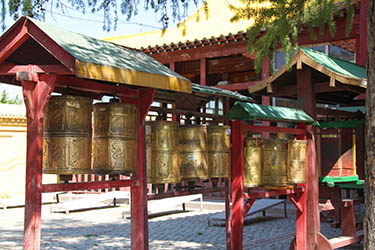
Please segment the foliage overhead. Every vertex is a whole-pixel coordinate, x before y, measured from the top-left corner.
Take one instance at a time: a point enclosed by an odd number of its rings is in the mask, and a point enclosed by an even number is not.
[[[119,15],[123,15],[126,19],[128,21],[134,16],[138,14],[139,6],[143,7],[146,10],[152,9],[158,17],[159,21],[164,29],[168,27],[170,17],[172,17],[174,21],[178,21],[187,16],[189,4],[193,3],[197,7],[200,2],[206,3],[204,0],[8,0],[8,7],[5,0],[1,0],[2,29],[5,29],[4,23],[6,15],[9,14],[15,21],[21,16],[29,16],[40,20],[44,20],[47,9],[60,9],[63,13],[72,8],[81,11],[83,15],[87,12],[95,13],[99,13],[103,15],[103,30],[108,31],[116,29],[119,19]]]
[[[270,64],[272,64],[274,52],[280,48],[285,52],[286,65],[290,66],[290,59],[294,50],[296,50],[298,45],[298,34],[306,28],[313,38],[317,38],[316,27],[320,36],[324,33],[327,26],[332,37],[335,32],[335,28],[334,15],[347,15],[347,35],[350,31],[354,14],[354,9],[352,5],[352,0],[347,0],[343,1],[338,5],[335,0],[240,0],[243,6],[236,6],[230,5],[235,14],[230,21],[249,20],[254,19],[254,25],[248,29],[248,53],[252,54],[256,51],[255,60],[255,70],[259,72],[266,57],[268,56]],[[262,32],[265,33],[259,37]]]

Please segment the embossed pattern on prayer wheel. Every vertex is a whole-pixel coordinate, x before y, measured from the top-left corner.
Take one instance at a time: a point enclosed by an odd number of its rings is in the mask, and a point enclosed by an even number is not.
[[[262,155],[263,139],[257,138],[253,138],[249,137],[245,138],[244,159],[244,187],[255,187],[263,185],[263,172]]]
[[[50,174],[59,174],[66,175],[91,173],[91,139],[92,131],[91,127],[92,107],[92,98],[73,96],[65,95],[67,96],[52,96],[49,101],[45,114],[44,125],[43,160],[43,173]]]
[[[289,140],[288,143],[288,180],[289,184],[298,184],[305,183],[307,182],[306,175],[306,163],[307,145],[307,141],[305,140]]]
[[[206,140],[207,136],[207,131],[206,126],[198,125],[188,125],[184,126],[180,126],[178,131],[179,145],[179,163],[181,174],[182,179],[187,180],[204,179],[208,179],[208,157]]]
[[[175,183],[180,181],[180,171],[178,163],[178,123],[170,121],[157,121],[152,124],[151,155],[151,179],[152,183],[156,184],[167,183]]]
[[[94,124],[93,147],[93,173],[102,175],[109,174],[114,175],[121,174],[128,175],[134,173],[136,170],[137,144],[137,110],[135,105],[131,104],[126,104],[112,101],[109,103],[100,103],[94,104]]]
[[[211,178],[226,178],[231,176],[231,153],[230,130],[230,126],[223,126],[211,125],[207,127],[207,138],[208,160],[208,176]]]
[[[287,173],[287,141],[278,139],[268,139],[264,140],[263,149],[263,184],[269,186],[287,186],[288,182]]]
[[[152,183],[151,174],[152,159],[151,156],[151,142],[152,138],[151,133],[151,126],[147,125],[145,126],[145,130],[146,138],[145,136],[146,144],[146,157],[147,179],[147,183]]]

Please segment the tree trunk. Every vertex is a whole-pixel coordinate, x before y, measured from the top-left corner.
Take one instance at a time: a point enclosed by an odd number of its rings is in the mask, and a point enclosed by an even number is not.
[[[367,73],[368,81],[366,93],[366,144],[365,179],[365,206],[364,229],[365,236],[364,241],[364,249],[369,250],[375,249],[375,1],[370,0],[369,5],[367,21],[368,45],[368,52]]]

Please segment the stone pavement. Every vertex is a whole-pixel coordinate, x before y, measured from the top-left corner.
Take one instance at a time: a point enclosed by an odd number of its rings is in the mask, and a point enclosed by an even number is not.
[[[100,209],[72,213],[68,215],[60,213],[49,213],[49,205],[42,205],[42,226],[41,249],[130,249],[130,220],[122,218],[123,207]],[[220,210],[197,210],[149,219],[149,237],[150,249],[161,249],[165,250],[176,249],[186,250],[195,249],[225,249],[225,227],[208,226],[208,217]],[[295,214],[291,204],[288,204],[288,218],[283,217],[282,207],[271,209],[264,218],[261,214],[251,216],[244,228],[244,249],[260,250],[269,249],[289,249],[289,244],[295,233]],[[0,210],[0,249],[22,249],[23,241],[23,224],[24,208],[12,208],[5,210]],[[322,231],[329,239],[340,234],[340,230],[330,228],[328,224],[322,222]],[[353,247],[345,249],[362,249]]]

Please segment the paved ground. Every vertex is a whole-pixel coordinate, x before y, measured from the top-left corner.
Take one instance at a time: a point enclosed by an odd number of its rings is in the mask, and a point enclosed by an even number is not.
[[[100,209],[72,213],[68,215],[59,213],[49,213],[49,205],[43,205],[42,218],[42,230],[41,249],[130,249],[130,220],[122,218],[123,207]],[[219,212],[218,210],[193,211],[149,219],[149,235],[150,249],[179,249],[183,250],[198,249],[225,249],[225,227],[213,226],[209,227],[207,222],[210,215]],[[272,249],[288,249],[295,232],[295,215],[289,203],[288,218],[283,217],[282,207],[272,209],[265,218],[261,214],[252,216],[244,228],[244,243],[245,249],[259,250]],[[22,249],[23,239],[23,222],[24,208],[12,208],[5,210],[0,210],[0,249]],[[322,223],[322,232],[329,238],[339,235],[340,230],[330,228],[328,224]],[[361,249],[361,247],[356,247],[346,249]]]

